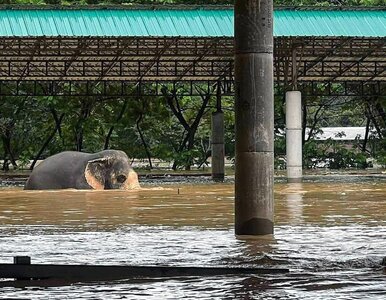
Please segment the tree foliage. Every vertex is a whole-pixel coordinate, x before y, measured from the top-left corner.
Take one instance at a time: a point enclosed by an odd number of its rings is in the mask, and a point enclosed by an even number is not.
[[[122,149],[132,158],[142,159],[149,168],[155,167],[155,162],[161,160],[168,163],[174,169],[205,165],[210,154],[210,133],[211,115],[216,109],[215,92],[210,96],[204,93],[200,96],[181,96],[178,90],[173,93],[169,86],[164,86],[164,96],[152,97],[138,97],[134,86],[130,97],[66,97],[62,96],[36,97],[0,97],[0,132],[1,138],[0,159],[4,161],[2,167],[5,171],[12,166],[16,168],[61,151],[72,150],[94,152],[109,148]],[[306,112],[304,125],[310,129],[309,134],[304,136],[304,166],[310,168],[325,166],[333,168],[352,167],[367,167],[366,158],[374,157],[384,165],[386,160],[385,133],[385,115],[386,105],[384,96],[371,99],[363,99],[356,97],[322,98],[307,98],[303,108]],[[370,135],[364,140],[355,140],[349,145],[332,140],[321,142],[314,139],[322,127],[328,126],[364,126],[377,133],[374,140]],[[284,107],[284,97],[275,96],[275,162],[277,167],[285,167]],[[234,120],[233,97],[223,96],[222,107],[225,117],[225,144],[226,156],[231,159],[234,157]],[[278,86],[275,91],[280,94]]]

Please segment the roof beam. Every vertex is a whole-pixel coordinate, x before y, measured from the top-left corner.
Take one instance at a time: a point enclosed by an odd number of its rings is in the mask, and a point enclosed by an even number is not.
[[[329,79],[332,81],[333,81],[340,77],[343,77],[341,76],[352,68],[360,65],[358,64],[362,62],[373,53],[384,47],[385,43],[386,42],[382,39],[381,39],[377,46],[376,45],[375,49],[371,49],[364,55],[357,60],[346,67],[342,70],[341,70],[339,75],[334,76]],[[376,77],[377,76],[376,74],[372,77]]]

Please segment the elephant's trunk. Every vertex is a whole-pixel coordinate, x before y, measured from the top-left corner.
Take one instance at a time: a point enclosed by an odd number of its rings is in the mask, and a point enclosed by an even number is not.
[[[138,176],[136,172],[134,170],[130,170],[128,174],[128,175],[127,179],[125,183],[122,187],[122,189],[129,190],[135,189],[139,189],[141,188],[138,180]]]
[[[105,190],[115,189],[116,187],[113,186],[110,182],[106,181],[104,187]]]

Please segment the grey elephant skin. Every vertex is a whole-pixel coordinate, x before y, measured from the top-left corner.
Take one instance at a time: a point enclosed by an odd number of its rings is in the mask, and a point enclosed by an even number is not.
[[[110,189],[120,189],[127,190],[140,188],[137,174],[131,167],[128,157],[123,151],[115,150],[106,150],[94,154],[71,151],[62,152],[47,158],[35,167],[25,185],[24,189],[29,190],[66,189],[70,188],[77,189],[95,189],[99,190]]]

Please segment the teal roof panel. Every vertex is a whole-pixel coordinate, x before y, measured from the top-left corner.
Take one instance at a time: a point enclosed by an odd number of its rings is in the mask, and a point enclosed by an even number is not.
[[[65,9],[56,10],[49,9],[0,9],[0,37],[69,36],[73,37],[88,36],[102,37],[137,36],[154,36],[215,37],[232,37],[234,33],[233,24],[233,9],[158,9],[154,10],[146,9]],[[307,10],[281,9],[274,11],[274,36],[342,36],[365,37],[386,37],[386,10]]]

